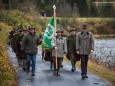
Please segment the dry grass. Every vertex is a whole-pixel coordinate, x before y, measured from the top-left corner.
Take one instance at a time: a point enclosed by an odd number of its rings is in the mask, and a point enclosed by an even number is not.
[[[8,58],[6,57],[0,56],[0,86],[17,86],[17,79],[16,74]]]
[[[17,79],[16,72],[14,70],[14,68],[13,68],[9,59],[7,56],[7,40],[9,39],[7,39],[9,27],[8,25],[2,22],[0,22],[1,31],[0,32],[0,36],[1,34],[0,39],[0,86],[17,86]]]
[[[104,78],[102,79],[108,80],[111,84],[112,82],[113,86],[115,85],[115,70],[110,69],[105,67],[105,66],[102,65],[104,64],[99,64],[94,61],[89,61],[88,68],[88,70],[95,74],[95,75],[99,75],[97,76]]]

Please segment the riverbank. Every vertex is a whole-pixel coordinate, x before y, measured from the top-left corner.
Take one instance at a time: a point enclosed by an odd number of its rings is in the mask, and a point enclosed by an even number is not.
[[[115,86],[115,70],[110,69],[106,67],[102,64],[100,64],[93,59],[90,59],[88,63],[88,71],[92,72],[93,74],[99,77],[104,79],[105,80],[109,81],[112,85],[113,86]],[[77,62],[76,66],[80,67],[80,62],[81,61]],[[65,61],[70,62],[66,57],[64,57]],[[90,77],[90,76],[89,75],[89,77]]]
[[[95,35],[94,33],[94,38],[98,38],[96,39],[101,38],[115,38],[115,35]]]

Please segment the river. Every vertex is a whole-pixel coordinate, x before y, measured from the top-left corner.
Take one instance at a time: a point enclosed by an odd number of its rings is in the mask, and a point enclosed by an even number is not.
[[[115,67],[115,38],[105,38],[107,39],[103,38],[105,39],[95,39],[94,44],[95,42],[94,47],[94,51],[92,55],[92,58],[95,58],[98,62],[102,62],[106,64],[106,66],[113,67]]]

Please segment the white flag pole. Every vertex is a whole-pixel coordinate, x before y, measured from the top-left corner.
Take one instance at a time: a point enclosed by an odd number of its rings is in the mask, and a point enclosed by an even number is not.
[[[55,27],[54,33],[56,37],[56,28],[57,30],[56,26],[56,22],[57,24],[56,19],[56,6],[55,5],[53,6],[54,12],[54,29]]]
[[[56,19],[56,6],[55,5],[53,6],[54,12],[54,30],[55,28],[54,32],[54,36],[56,39],[56,28],[57,30],[56,22],[57,24]],[[56,60],[56,70],[57,68],[57,49],[55,50],[56,58],[55,56]],[[55,43],[56,45],[56,41],[55,39]]]

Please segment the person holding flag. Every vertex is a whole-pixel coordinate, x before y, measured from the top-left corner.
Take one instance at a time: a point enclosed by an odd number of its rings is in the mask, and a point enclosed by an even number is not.
[[[61,64],[62,61],[61,60],[63,57],[64,53],[68,52],[67,51],[67,45],[65,40],[62,36],[62,30],[60,30],[60,29],[56,31],[56,16],[55,9],[56,11],[56,6],[55,5],[53,6],[54,10],[54,17],[52,18],[48,24],[48,25],[44,34],[42,45],[42,48],[51,49],[52,49],[52,54],[54,65],[54,75],[60,76],[59,75],[59,71]],[[57,37],[56,35],[57,32]]]
[[[52,18],[49,22],[46,28],[45,32],[43,36],[42,49],[45,50],[45,54],[44,59],[46,61],[50,61],[51,65],[50,66],[51,70],[53,65],[52,54],[52,50],[53,46],[52,45],[52,41],[54,37],[55,32],[54,27],[54,18]]]
[[[56,31],[57,35],[53,40],[52,44],[53,48],[52,53],[54,64],[54,73],[52,74],[59,76],[61,75],[59,73],[60,67],[62,63],[61,62],[63,61],[61,61],[65,53],[66,55],[67,51],[67,46],[66,39],[64,39],[64,37],[62,35],[63,31],[60,29],[59,29]]]

